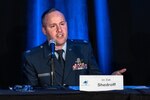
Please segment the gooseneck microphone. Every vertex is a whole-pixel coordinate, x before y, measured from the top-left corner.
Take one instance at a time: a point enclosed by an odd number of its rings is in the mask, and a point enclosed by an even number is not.
[[[55,71],[54,67],[55,69],[54,64],[55,50],[55,46],[56,44],[55,39],[54,41],[53,39],[49,41],[50,50],[51,52],[50,51],[51,60],[50,58],[51,66],[50,70],[51,69],[50,71],[51,77],[51,86],[54,86],[54,77]]]

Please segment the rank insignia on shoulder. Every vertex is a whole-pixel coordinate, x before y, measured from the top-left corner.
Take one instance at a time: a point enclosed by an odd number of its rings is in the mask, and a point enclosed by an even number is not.
[[[32,50],[27,50],[26,53],[30,53],[31,51]]]
[[[76,40],[71,40],[72,42],[79,43],[88,43],[88,41],[79,39],[74,39]]]

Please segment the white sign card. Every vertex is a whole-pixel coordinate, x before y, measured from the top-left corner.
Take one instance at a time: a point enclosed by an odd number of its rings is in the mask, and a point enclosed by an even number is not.
[[[80,91],[102,91],[117,90],[123,90],[123,75],[80,75],[80,84],[79,82],[80,86]]]

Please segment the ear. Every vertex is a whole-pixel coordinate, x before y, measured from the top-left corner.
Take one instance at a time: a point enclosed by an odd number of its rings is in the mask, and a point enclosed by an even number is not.
[[[42,31],[44,35],[46,35],[46,31],[44,26],[42,26]]]

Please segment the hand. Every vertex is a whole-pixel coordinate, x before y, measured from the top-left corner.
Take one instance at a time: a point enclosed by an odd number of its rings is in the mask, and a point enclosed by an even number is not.
[[[112,75],[122,75],[125,71],[126,73],[126,70],[128,69],[124,68],[120,70],[118,70],[112,73]]]

